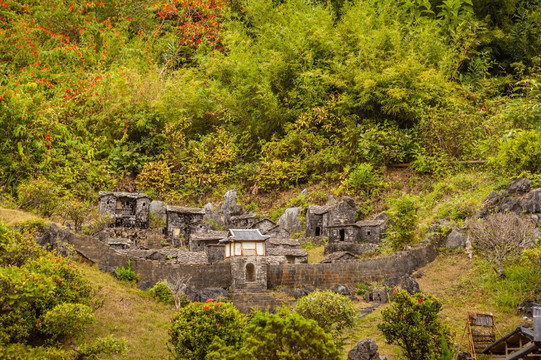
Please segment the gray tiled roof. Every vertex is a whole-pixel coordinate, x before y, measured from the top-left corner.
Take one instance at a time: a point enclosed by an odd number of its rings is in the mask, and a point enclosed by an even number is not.
[[[367,226],[380,226],[384,224],[385,222],[385,220],[364,220],[356,222],[356,225],[360,227]]]
[[[190,239],[196,241],[205,241],[220,240],[225,238],[229,235],[228,234],[227,232],[211,232],[207,233],[195,233],[190,235]]]
[[[247,219],[258,219],[258,216],[257,216],[253,214],[246,214],[244,215],[232,216],[231,219],[231,221]]]
[[[166,206],[166,212],[171,212],[187,214],[199,214],[204,215],[206,211],[202,208],[192,208],[176,206]]]
[[[260,229],[230,229],[231,236],[232,240],[237,241],[264,241],[270,238],[270,236],[268,235],[262,235],[259,230]]]
[[[325,206],[312,205],[308,206],[308,211],[313,214],[321,215],[326,213],[330,211],[331,207],[332,206]]]
[[[280,246],[284,245],[291,246],[296,246],[300,248],[301,246],[300,242],[296,239],[286,238],[276,238],[272,237],[268,239],[267,244],[273,246]]]
[[[101,197],[111,195],[118,198],[124,197],[136,199],[143,198],[151,199],[150,196],[149,196],[144,193],[140,193],[120,192],[109,192],[101,191],[97,194],[100,199]]]
[[[308,255],[307,251],[303,249],[293,248],[267,248],[266,255],[269,256],[288,256],[303,257],[308,256]]]

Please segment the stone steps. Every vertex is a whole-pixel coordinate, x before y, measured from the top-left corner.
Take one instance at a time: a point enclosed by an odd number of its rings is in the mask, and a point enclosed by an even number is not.
[[[276,297],[272,292],[264,290],[256,292],[241,292],[237,291],[229,294],[229,297],[235,306],[243,313],[249,313],[252,309],[256,308],[262,311],[269,309],[270,311],[274,311],[282,305],[290,306],[296,302],[293,298],[285,299],[282,297]]]

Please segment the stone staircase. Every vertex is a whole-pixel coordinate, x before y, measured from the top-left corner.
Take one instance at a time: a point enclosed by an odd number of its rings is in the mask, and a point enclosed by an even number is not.
[[[229,294],[229,298],[238,309],[243,313],[248,313],[255,309],[262,311],[268,310],[272,312],[276,310],[283,305],[290,307],[295,304],[294,298],[285,296],[285,294],[281,293],[272,292],[257,286],[248,286],[241,290],[231,291]]]

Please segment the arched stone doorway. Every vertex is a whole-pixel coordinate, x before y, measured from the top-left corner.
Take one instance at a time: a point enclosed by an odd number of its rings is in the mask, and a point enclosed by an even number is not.
[[[254,264],[250,263],[246,264],[246,282],[255,282],[256,280],[256,272]]]

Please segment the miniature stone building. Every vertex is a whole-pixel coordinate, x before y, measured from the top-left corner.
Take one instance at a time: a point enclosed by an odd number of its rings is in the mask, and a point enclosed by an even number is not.
[[[239,229],[250,229],[255,223],[259,222],[260,219],[256,216],[252,214],[248,214],[246,215],[232,216],[230,219],[229,226],[230,228]]]
[[[166,230],[168,238],[172,241],[172,246],[183,246],[189,244],[191,234],[208,232],[210,226],[202,220],[205,214],[204,209],[173,206],[166,206]]]
[[[271,220],[267,218],[263,218],[265,219],[259,220],[250,227],[253,229],[259,229],[262,234],[267,234],[265,233],[277,226],[276,223]]]
[[[225,244],[225,258],[228,258],[238,256],[265,256],[265,241],[271,237],[267,235],[262,235],[258,229],[229,229],[230,236],[220,241],[221,244]]]
[[[363,221],[359,221],[355,223],[360,229],[359,238],[361,242],[366,243],[379,243],[383,236],[385,230],[386,220],[365,220]]]
[[[212,264],[215,263],[219,262],[224,261],[225,249],[225,245],[221,244],[210,244],[205,247],[205,251],[207,255],[208,262]]]
[[[306,237],[330,236],[327,232],[329,226],[341,224],[351,224],[355,222],[356,212],[356,208],[354,200],[352,198],[344,196],[340,202],[332,206],[317,206],[313,205],[308,207],[306,214]]]
[[[328,242],[325,248],[324,254],[336,252],[348,251],[358,255],[369,251],[373,251],[377,245],[381,241],[382,233],[382,228],[385,222],[382,220],[368,220],[350,224],[346,224],[332,225],[327,227],[328,238]]]
[[[261,232],[265,235],[268,235],[274,238],[290,238],[290,236],[289,232],[285,229],[278,225],[276,225],[265,232]]]
[[[190,235],[189,246],[189,251],[205,251],[205,248],[210,245],[215,245],[219,243],[219,241],[227,237],[228,233],[226,232],[211,232],[207,233],[196,233]]]
[[[281,256],[285,257],[288,263],[292,264],[307,263],[308,261],[308,254],[306,250],[302,249],[299,241],[295,239],[283,238],[271,238],[267,240],[267,247],[266,251],[268,256]]]
[[[324,230],[329,224],[329,218],[328,213],[332,207],[329,206],[325,206],[309,205],[306,214],[306,236],[311,237],[324,236]]]
[[[229,229],[230,236],[219,243],[225,245],[225,259],[231,263],[232,285],[232,289],[235,290],[250,288],[259,288],[266,289],[267,281],[267,266],[265,260],[266,251],[265,242],[270,237],[267,235],[262,235],[258,229]]]
[[[149,196],[143,193],[111,192],[99,192],[99,209],[100,215],[110,216],[113,220],[114,226],[121,227],[127,227],[148,228],[150,215],[150,204],[152,200]]]
[[[327,227],[328,243],[356,243],[360,242],[361,234],[361,228],[355,224],[344,224],[332,225]]]

